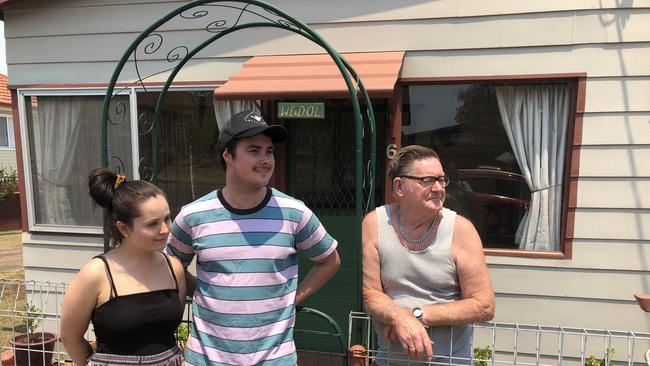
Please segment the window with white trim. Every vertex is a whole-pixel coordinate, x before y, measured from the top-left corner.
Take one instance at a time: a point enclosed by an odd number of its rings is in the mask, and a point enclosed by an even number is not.
[[[25,148],[27,204],[30,230],[51,232],[102,233],[102,209],[93,209],[93,204],[88,194],[87,175],[90,170],[101,165],[101,118],[105,90],[19,90],[19,105]],[[225,178],[215,148],[218,131],[212,94],[213,88],[169,90],[159,117],[158,140],[158,185],[167,193],[173,216],[184,205],[223,184]],[[108,129],[109,164],[112,169],[118,167],[130,179],[151,179],[152,144],[151,123],[159,91],[134,89],[124,90],[123,94],[113,98]]]
[[[93,204],[88,194],[87,175],[90,170],[101,165],[100,135],[101,117],[104,97],[102,91],[65,91],[21,92],[20,108],[23,116],[22,121],[28,156],[27,189],[28,212],[30,229],[50,231],[90,232],[99,233],[99,228],[102,224],[102,211],[98,209],[93,210]],[[109,144],[114,151],[109,151],[109,156],[117,150],[127,164],[123,169],[131,177],[131,133],[128,95],[115,97],[115,105],[121,104],[121,107],[114,107],[111,118],[120,127],[109,129]]]
[[[568,82],[512,83],[494,82],[418,85],[404,86],[404,96],[402,136],[402,146],[417,144],[433,148],[440,156],[446,174],[452,178],[447,189],[446,205],[472,221],[482,239],[484,247],[546,251],[561,251],[561,241],[563,182],[566,173],[565,158],[573,83]]]
[[[2,115],[0,118],[0,149],[15,149],[14,135],[13,126],[13,122],[11,117]]]

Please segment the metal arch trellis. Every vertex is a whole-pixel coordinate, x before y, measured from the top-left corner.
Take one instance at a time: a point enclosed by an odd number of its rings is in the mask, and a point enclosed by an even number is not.
[[[104,100],[101,125],[101,156],[102,166],[109,168],[108,145],[108,124],[119,124],[110,119],[111,101],[127,88],[138,85],[147,90],[144,81],[154,76],[169,73],[165,83],[158,97],[151,126],[148,130],[152,135],[152,143],[151,182],[157,183],[157,166],[158,120],[165,96],[177,74],[188,61],[200,51],[225,35],[248,28],[267,27],[283,29],[298,34],[320,46],[328,53],[339,69],[348,89],[352,101],[355,123],[355,236],[360,243],[362,215],[371,209],[374,202],[376,157],[375,120],[370,98],[358,74],[329,44],[307,25],[274,6],[258,0],[194,0],[172,11],[145,29],[129,46],[119,61],[111,77]],[[209,21],[203,29],[207,38],[191,49],[186,45],[179,45],[171,48],[165,56],[166,61],[173,66],[143,76],[139,68],[142,60],[138,60],[138,49],[142,50],[145,56],[153,57],[158,54],[164,54],[162,48],[165,41],[160,28],[172,20],[193,21],[205,19]],[[363,163],[364,121],[357,93],[363,96],[365,103],[365,113],[369,134],[369,158],[366,164]],[[116,91],[118,80],[125,66],[130,60],[133,64],[137,79]],[[234,14],[233,19],[211,18],[211,12],[216,9],[230,11]],[[117,102],[114,113],[119,116],[128,112],[123,102]],[[141,160],[138,168],[142,171],[147,168],[145,162]],[[357,276],[361,278],[360,259],[357,263]],[[108,240],[105,234],[104,249],[108,251]],[[117,156],[111,156],[111,161],[123,161]],[[368,193],[364,203],[364,187]],[[253,21],[245,21],[249,17],[253,17]]]

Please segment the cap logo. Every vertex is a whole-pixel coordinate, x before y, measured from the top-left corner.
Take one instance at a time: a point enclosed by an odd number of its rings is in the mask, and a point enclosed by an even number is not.
[[[254,123],[262,125],[265,124],[263,121],[261,116],[255,112],[254,111],[249,113],[243,118],[248,122],[253,123]]]

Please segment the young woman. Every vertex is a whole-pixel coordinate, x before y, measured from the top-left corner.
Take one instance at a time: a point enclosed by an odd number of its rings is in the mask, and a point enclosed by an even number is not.
[[[164,193],[153,184],[143,181],[127,181],[124,176],[115,174],[107,169],[97,168],[90,172],[88,179],[90,194],[96,204],[108,210],[107,220],[111,229],[112,248],[108,253],[95,257],[83,266],[68,288],[63,300],[61,320],[61,337],[67,351],[76,365],[139,365],[181,365],[181,355],[176,345],[174,334],[182,318],[186,290],[183,266],[176,258],[167,256],[163,252],[170,229],[170,210]],[[96,352],[91,348],[84,335],[91,320],[97,343]]]

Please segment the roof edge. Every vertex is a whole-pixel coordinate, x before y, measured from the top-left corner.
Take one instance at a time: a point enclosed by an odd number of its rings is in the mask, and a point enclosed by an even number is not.
[[[6,7],[22,1],[24,0],[0,0],[0,20],[4,21],[4,11]]]

